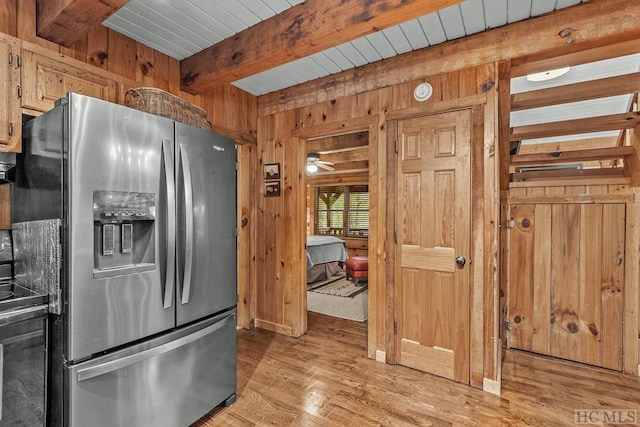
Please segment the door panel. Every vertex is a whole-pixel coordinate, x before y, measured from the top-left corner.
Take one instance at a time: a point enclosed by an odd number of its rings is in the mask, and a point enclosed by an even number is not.
[[[219,318],[209,319],[136,346],[69,367],[66,372],[69,389],[69,425],[74,426],[110,427],[114,426],[171,427],[190,425],[217,405],[234,396],[237,387],[236,336],[236,315],[234,311]]]
[[[70,209],[65,214],[66,224],[69,228],[69,247],[64,259],[69,268],[69,286],[67,298],[69,317],[69,351],[66,355],[71,361],[163,331],[176,325],[174,307],[163,308],[163,276],[165,269],[160,250],[165,220],[163,209],[157,209],[156,218],[151,224],[133,221],[133,233],[140,231],[150,235],[145,251],[154,269],[134,274],[135,264],[128,269],[106,268],[103,272],[112,272],[106,277],[99,277],[94,269],[96,260],[112,258],[103,254],[96,242],[100,235],[94,236],[94,191],[147,193],[154,195],[156,206],[160,207],[162,189],[166,183],[162,175],[162,140],[173,140],[173,122],[167,119],[72,93],[69,102],[69,146],[64,148],[64,154],[68,154],[69,174],[65,198],[69,195]],[[46,143],[40,150],[43,157],[48,156]],[[116,244],[114,252],[119,256],[120,249]]]
[[[532,204],[510,206],[510,215],[514,227],[508,230],[510,251],[508,272],[509,320],[511,327],[508,343],[511,347],[618,370],[622,370],[622,358],[625,208],[623,204]]]
[[[236,158],[235,143],[232,139],[177,122],[176,131],[178,168],[177,175],[178,223],[177,322],[180,325],[233,306],[237,303],[236,277]]]
[[[398,211],[397,218],[398,240],[396,302],[398,363],[469,384],[469,267],[456,265],[456,256],[469,257],[470,246],[470,111],[465,110],[400,121],[398,125],[399,154],[398,177]]]

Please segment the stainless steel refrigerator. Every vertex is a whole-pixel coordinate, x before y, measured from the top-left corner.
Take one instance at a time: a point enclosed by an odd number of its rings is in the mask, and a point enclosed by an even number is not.
[[[236,151],[233,139],[158,116],[70,92],[48,112],[25,123],[23,134],[23,153],[18,156],[12,192],[12,222],[51,234],[46,239],[60,240],[59,286],[51,286],[51,318],[48,414],[50,424],[77,427],[94,426],[187,426],[219,405],[233,404],[237,387],[236,364]],[[19,280],[38,280],[36,268],[31,268]],[[50,229],[60,223],[58,236]]]

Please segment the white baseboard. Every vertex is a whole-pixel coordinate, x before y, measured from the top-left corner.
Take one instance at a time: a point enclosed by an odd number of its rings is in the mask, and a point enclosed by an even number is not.
[[[499,396],[501,392],[501,386],[500,382],[486,378],[483,378],[483,391]]]
[[[384,363],[386,363],[386,354],[384,351],[376,350],[376,361]]]

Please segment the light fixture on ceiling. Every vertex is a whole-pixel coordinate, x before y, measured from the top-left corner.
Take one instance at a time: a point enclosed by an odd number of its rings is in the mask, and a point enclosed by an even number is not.
[[[312,174],[317,172],[318,170],[318,168],[316,164],[310,163],[312,164],[307,164],[306,169],[308,173],[312,173]]]
[[[433,87],[428,83],[422,83],[417,85],[415,89],[413,94],[415,99],[420,102],[423,102],[427,100],[432,96],[433,92]]]
[[[542,72],[526,75],[526,79],[531,82],[540,82],[550,80],[561,76],[567,73],[570,69],[570,67],[561,68]]]

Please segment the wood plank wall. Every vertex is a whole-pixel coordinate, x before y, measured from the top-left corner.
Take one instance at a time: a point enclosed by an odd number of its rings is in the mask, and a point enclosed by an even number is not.
[[[257,129],[257,98],[231,85],[216,88],[199,95],[192,95],[180,90],[179,61],[100,25],[70,48],[65,48],[36,36],[35,25],[35,0],[6,0],[0,3],[0,31],[58,54],[61,61],[68,57],[109,72],[139,86],[151,86],[173,93],[206,110],[208,120],[212,123],[214,131],[234,138],[238,144],[238,158],[239,162],[238,185],[239,238],[238,243],[238,292],[240,296],[238,312],[238,325],[247,328],[251,326],[252,312],[251,284],[255,275],[252,244],[255,239],[255,205],[252,199],[256,193],[254,173],[256,154],[255,148]],[[9,208],[10,204],[8,186],[0,186],[0,228],[10,228]],[[121,84],[118,100],[122,100],[128,85]]]
[[[495,381],[498,375],[497,316],[497,245],[498,201],[495,189],[497,168],[495,139],[496,135],[496,64],[490,63],[471,68],[429,76],[376,90],[259,117],[258,122],[258,163],[260,171],[264,163],[280,163],[283,176],[283,191],[280,197],[261,197],[258,201],[256,270],[261,272],[257,280],[256,296],[258,300],[256,319],[257,326],[296,336],[306,332],[306,300],[304,244],[306,240],[306,177],[301,168],[305,161],[307,138],[369,130],[369,184],[371,204],[369,243],[369,357],[385,360],[395,360],[387,352],[393,350],[389,329],[389,305],[394,302],[387,297],[386,281],[388,249],[394,242],[385,240],[388,224],[386,200],[394,195],[387,193],[387,120],[427,114],[465,107],[468,99],[487,99],[478,111],[479,123],[474,123],[477,139],[483,142],[474,147],[475,166],[474,237],[474,251],[483,262],[474,263],[472,313],[473,336],[471,341],[473,385],[482,387],[483,378]],[[424,104],[413,99],[413,91],[416,85],[426,81],[434,87],[433,97]],[[257,186],[264,185],[264,181],[259,178]]]

